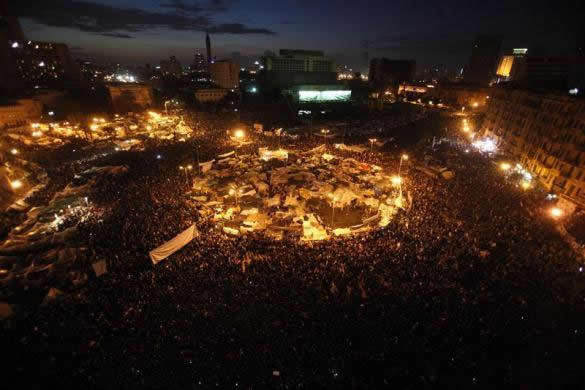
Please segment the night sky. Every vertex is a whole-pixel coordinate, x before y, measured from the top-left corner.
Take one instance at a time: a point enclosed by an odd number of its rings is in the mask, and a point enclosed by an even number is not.
[[[157,63],[162,59],[174,54],[185,64],[191,64],[195,49],[204,47],[205,30],[211,31],[214,54],[219,58],[228,57],[236,51],[246,55],[259,56],[266,50],[276,51],[281,48],[321,49],[338,62],[362,71],[366,63],[363,53],[367,51],[370,58],[381,56],[416,60],[420,68],[441,63],[453,69],[463,65],[470,54],[472,37],[477,33],[498,33],[505,37],[503,50],[515,47],[529,47],[532,54],[570,54],[574,47],[574,32],[580,22],[585,1],[549,0],[518,1],[458,0],[366,0],[362,1],[330,0],[97,0],[88,1],[62,0],[10,0],[14,12],[19,16],[25,32],[30,39],[64,42],[70,45],[75,57],[99,60],[111,60],[130,64]]]

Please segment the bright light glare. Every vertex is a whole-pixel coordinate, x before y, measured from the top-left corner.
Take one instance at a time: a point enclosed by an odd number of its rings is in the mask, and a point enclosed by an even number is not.
[[[398,186],[396,185],[400,185],[402,182],[402,178],[399,176],[393,176],[391,179],[392,184]]]
[[[478,149],[483,152],[492,153],[494,153],[497,149],[496,145],[494,141],[488,138],[486,138],[486,139],[473,142],[472,145]]]
[[[19,153],[20,152],[16,149],[14,147],[11,151],[11,154],[15,155]]]
[[[404,160],[408,160],[409,158],[410,157],[406,154],[404,154],[400,157]]]
[[[509,170],[511,167],[512,166],[508,163],[504,163],[506,162],[500,164],[500,168],[505,171]]]
[[[323,91],[303,90],[299,90],[299,100],[302,102],[314,102],[337,101],[349,101],[351,97],[351,90],[339,90]]]
[[[558,218],[562,216],[563,215],[563,211],[559,208],[558,207],[554,207],[550,209],[550,213],[553,218]]]
[[[22,182],[19,180],[15,180],[10,183],[13,190],[14,189],[18,189],[22,187]]]

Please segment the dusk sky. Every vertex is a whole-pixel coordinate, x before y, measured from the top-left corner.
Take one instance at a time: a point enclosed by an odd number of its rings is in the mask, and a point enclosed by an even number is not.
[[[85,1],[65,0],[24,0],[11,4],[29,39],[64,42],[70,45],[75,57],[99,60],[113,60],[130,64],[157,63],[162,59],[174,54],[185,64],[191,64],[195,49],[204,47],[205,30],[211,31],[214,54],[219,58],[228,57],[235,51],[254,56],[260,55],[266,50],[276,51],[281,48],[321,49],[338,62],[363,70],[366,64],[363,53],[367,51],[370,58],[384,56],[392,58],[415,59],[420,67],[442,63],[454,69],[463,65],[470,54],[471,40],[476,33],[498,33],[505,37],[503,50],[527,46],[533,53],[568,54],[574,48],[573,33],[578,23],[577,1],[506,1],[448,0],[438,1],[406,0],[367,0],[363,2],[334,0],[102,0]]]

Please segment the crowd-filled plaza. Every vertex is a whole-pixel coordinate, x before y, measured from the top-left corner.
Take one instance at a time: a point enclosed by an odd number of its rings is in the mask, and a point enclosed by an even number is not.
[[[558,230],[562,215],[550,214],[555,202],[521,184],[527,180],[521,171],[511,173],[514,163],[490,158],[483,144],[474,144],[461,128],[462,117],[420,110],[359,121],[300,127],[294,135],[286,130],[263,132],[221,117],[206,117],[187,111],[93,118],[86,124],[37,124],[8,133],[2,140],[5,177],[13,195],[1,197],[7,208],[1,218],[0,268],[3,344],[11,357],[5,366],[7,382],[28,378],[43,386],[98,388],[112,382],[124,387],[225,388],[281,387],[285,388],[414,386],[560,385],[585,379],[578,356],[585,345],[585,264],[581,255]],[[194,225],[198,233],[171,255],[154,265],[149,253]]]

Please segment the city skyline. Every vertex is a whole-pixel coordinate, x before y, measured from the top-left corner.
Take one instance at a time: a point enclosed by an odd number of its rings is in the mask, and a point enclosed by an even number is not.
[[[381,56],[399,59],[415,59],[420,68],[442,63],[452,69],[463,67],[469,57],[474,36],[479,33],[498,33],[504,36],[503,51],[515,47],[529,47],[534,54],[568,55],[574,51],[574,38],[578,23],[576,9],[545,1],[518,1],[503,5],[492,1],[464,3],[454,0],[431,4],[420,1],[388,3],[375,0],[365,8],[339,1],[322,1],[287,0],[277,3],[259,0],[245,2],[225,0],[195,1],[167,0],[140,1],[134,0],[102,0],[84,1],[58,0],[50,2],[33,1],[11,4],[14,13],[18,16],[27,37],[34,40],[62,42],[69,44],[75,58],[103,61],[115,61],[127,64],[157,63],[162,59],[174,55],[186,65],[192,61],[194,51],[205,47],[205,32],[211,32],[214,55],[220,58],[239,52],[246,56],[257,56],[268,50],[276,51],[281,48],[320,49],[338,63],[365,70],[367,59]]]

